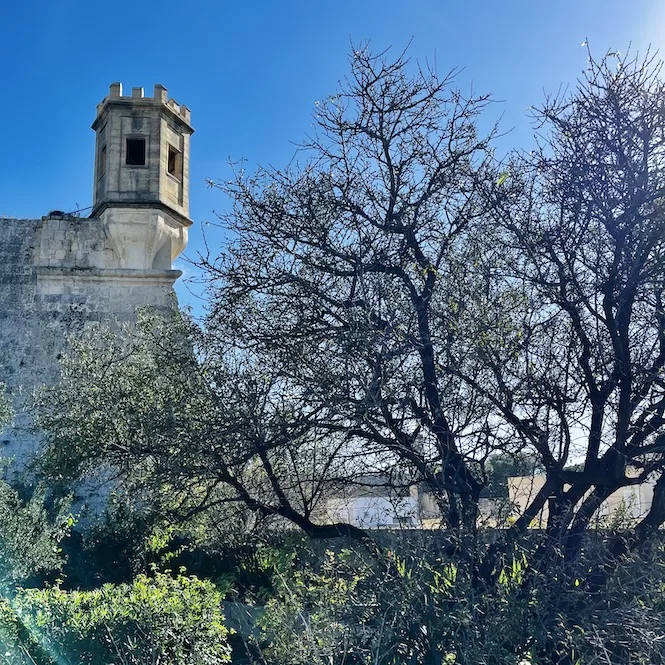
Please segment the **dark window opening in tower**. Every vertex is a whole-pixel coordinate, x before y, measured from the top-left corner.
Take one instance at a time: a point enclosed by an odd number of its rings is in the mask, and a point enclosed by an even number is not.
[[[132,139],[128,138],[126,141],[126,159],[125,161],[126,165],[137,166],[144,166],[146,163],[146,143],[145,139]]]
[[[98,179],[104,176],[106,172],[106,166],[107,148],[105,144],[101,149],[99,157],[98,174]]]
[[[168,173],[180,181],[182,180],[182,153],[170,145],[168,147],[168,156],[167,169]]]

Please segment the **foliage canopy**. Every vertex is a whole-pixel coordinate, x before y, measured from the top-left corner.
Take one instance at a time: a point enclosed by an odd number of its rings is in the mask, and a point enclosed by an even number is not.
[[[131,337],[109,334],[76,345],[76,355],[64,362],[63,383],[41,395],[41,424],[51,437],[45,463],[53,474],[73,479],[104,465],[145,495],[185,516],[223,506],[248,507],[255,518],[288,520],[312,536],[367,535],[353,525],[321,519],[326,499],[375,472],[392,493],[416,485],[435,499],[445,525],[469,553],[477,546],[478,501],[487,481],[487,461],[496,453],[533,456],[547,480],[502,539],[514,543],[541,509],[547,508],[548,553],[579,557],[583,534],[602,502],[619,489],[648,481],[654,484],[654,501],[625,539],[613,541],[606,552],[610,558],[646,542],[665,519],[664,433],[665,285],[665,90],[655,60],[611,56],[590,65],[575,90],[547,100],[535,114],[539,136],[533,152],[496,159],[493,130],[483,135],[479,120],[490,99],[486,96],[466,96],[454,88],[454,75],[413,67],[404,54],[393,60],[361,48],[350,55],[350,73],[336,93],[316,105],[316,132],[302,145],[305,162],[282,169],[237,170],[232,182],[218,184],[235,206],[222,220],[230,235],[226,246],[199,259],[209,286],[209,313],[202,330],[181,317],[165,323],[145,318]],[[500,545],[487,548],[479,577],[491,582]]]

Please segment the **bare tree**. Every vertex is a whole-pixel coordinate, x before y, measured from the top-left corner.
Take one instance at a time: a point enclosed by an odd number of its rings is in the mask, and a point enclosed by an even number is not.
[[[447,523],[454,528],[475,529],[478,494],[484,484],[471,470],[478,433],[473,432],[484,417],[484,407],[464,384],[441,370],[439,352],[449,333],[441,313],[446,309],[451,255],[487,213],[486,181],[493,178],[491,143],[494,132],[480,136],[475,123],[488,102],[487,96],[466,98],[452,87],[454,72],[441,77],[434,70],[420,70],[410,77],[404,55],[393,62],[362,49],[351,54],[351,73],[337,94],[316,105],[316,133],[303,147],[306,165],[281,171],[261,170],[249,177],[240,168],[234,181],[219,185],[234,200],[235,208],[223,221],[238,239],[220,256],[205,257],[201,263],[212,283],[209,331],[277,367],[316,413],[320,426],[353,442],[357,456],[391,467],[409,468],[411,477],[424,482],[438,498]],[[461,439],[475,442],[464,447]]]
[[[52,475],[72,479],[104,467],[149,501],[185,519],[199,512],[249,508],[253,518],[288,521],[313,537],[347,536],[368,540],[366,531],[345,523],[325,524],[318,511],[330,494],[363,482],[369,468],[381,474],[387,487],[399,492],[415,482],[435,496],[453,545],[442,552],[436,537],[410,556],[414,577],[406,573],[406,561],[374,550],[376,571],[393,570],[397,584],[370,607],[378,612],[374,633],[354,617],[349,624],[380,645],[387,611],[400,610],[395,645],[407,644],[414,662],[438,662],[446,639],[460,662],[475,663],[489,651],[502,650],[505,663],[531,652],[544,662],[579,663],[573,644],[590,644],[581,628],[592,626],[609,662],[623,662],[648,631],[653,615],[626,608],[624,582],[608,578],[619,557],[652,539],[665,520],[665,252],[665,90],[656,61],[611,55],[590,65],[575,90],[549,99],[536,112],[538,148],[499,164],[492,147],[495,129],[482,136],[477,124],[490,99],[464,96],[453,88],[454,75],[413,67],[403,54],[395,60],[360,49],[352,54],[350,74],[337,93],[316,105],[316,131],[299,152],[302,164],[248,174],[239,166],[232,181],[218,185],[235,202],[233,211],[221,219],[231,238],[220,254],[213,251],[199,260],[208,282],[210,311],[202,331],[185,319],[141,321],[129,336],[105,335],[79,344],[63,366],[63,382],[40,396],[41,422],[49,439],[44,462]],[[512,459],[543,472],[544,482],[514,523],[486,546],[477,533],[479,499],[495,465]],[[647,481],[654,483],[654,502],[644,517],[611,543],[582,539],[602,503],[616,491]],[[634,576],[649,554],[633,553],[619,572],[631,576],[634,600],[652,583]],[[522,538],[530,522],[547,508],[545,533]],[[370,599],[386,578],[374,576],[368,584]],[[644,652],[657,653],[656,636]],[[604,631],[610,613],[615,625]]]
[[[579,550],[580,538],[603,501],[619,488],[655,480],[654,505],[634,531],[634,544],[643,541],[665,520],[663,456],[665,332],[663,302],[665,209],[663,159],[665,89],[659,77],[661,67],[651,59],[623,59],[612,53],[599,63],[591,58],[584,78],[573,93],[549,99],[536,115],[540,130],[540,148],[524,159],[516,159],[505,175],[513,184],[494,188],[492,212],[500,254],[486,254],[484,270],[487,290],[481,306],[487,309],[471,339],[482,339],[483,327],[503,322],[504,333],[474,347],[484,366],[481,380],[465,371],[459,348],[446,368],[490,401],[507,428],[540,456],[548,479],[521,519],[523,527],[548,503],[548,532],[567,541],[570,553]],[[581,469],[569,470],[570,462],[583,462]]]
[[[206,352],[205,341],[195,323],[178,315],[168,320],[143,313],[136,326],[112,330],[92,330],[89,335],[72,342],[71,354],[63,359],[60,384],[38,394],[39,425],[50,439],[39,466],[54,480],[67,482],[87,476],[102,484],[118,484],[144,508],[151,508],[166,518],[188,521],[203,512],[214,514],[214,520],[241,521],[245,528],[257,528],[265,518],[288,520],[315,538],[347,535],[362,539],[366,534],[348,524],[320,524],[314,518],[330,488],[339,483],[339,459],[345,446],[343,441],[324,436],[316,421],[317,413],[306,408],[271,367],[257,367],[251,358],[234,356],[231,349],[219,355],[220,349]]]
[[[102,411],[92,386],[103,384],[114,366],[121,396],[129,393],[122,372],[125,355],[90,354],[70,371],[68,388],[49,394],[53,404],[42,422],[52,433],[51,459],[77,470],[66,455],[97,465],[100,457],[131,476],[137,458],[184,496],[191,511],[238,501],[264,516],[279,516],[315,535],[363,535],[348,525],[323,525],[316,515],[329,490],[361,480],[368,467],[383,472],[388,485],[422,484],[436,499],[450,531],[475,535],[479,496],[487,481],[485,464],[495,452],[533,456],[547,480],[505,538],[518,536],[546,505],[548,533],[572,555],[579,551],[581,537],[601,503],[617,490],[650,479],[656,483],[654,504],[631,536],[632,546],[647,539],[665,518],[662,445],[665,408],[663,373],[665,354],[663,298],[663,163],[664,93],[655,61],[610,57],[598,63],[590,59],[585,77],[572,92],[548,100],[537,113],[540,146],[529,156],[514,156],[506,166],[496,162],[491,144],[497,130],[481,136],[476,123],[490,100],[485,96],[466,98],[453,87],[454,72],[442,77],[432,69],[413,69],[404,55],[393,61],[360,48],[352,54],[350,74],[337,93],[316,105],[316,132],[301,148],[302,163],[283,170],[263,169],[248,175],[240,166],[231,182],[218,184],[234,201],[234,210],[221,219],[232,238],[223,251],[200,258],[209,285],[210,311],[203,334],[196,333],[198,355],[175,356],[154,346],[141,362],[152,367],[149,399],[141,397],[138,421],[114,439],[125,401],[116,399],[102,427],[90,432],[62,407],[88,373],[86,396]],[[156,418],[165,408],[178,418]]]

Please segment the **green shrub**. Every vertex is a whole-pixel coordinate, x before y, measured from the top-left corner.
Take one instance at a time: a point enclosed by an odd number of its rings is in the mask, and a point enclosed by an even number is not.
[[[22,625],[18,617],[11,606],[10,602],[5,597],[0,597],[0,661],[5,665],[23,665],[30,662],[27,655],[25,646],[22,642],[26,641],[21,634],[22,632]]]
[[[15,585],[50,577],[54,580],[63,563],[61,544],[68,534],[75,521],[68,511],[68,503],[64,501],[48,507],[45,492],[39,489],[26,499],[22,498],[18,491],[3,480],[0,480],[0,593],[11,593]],[[0,460],[0,472],[5,471],[4,460]]]
[[[107,583],[114,584],[128,583],[138,575],[149,571],[148,546],[150,535],[155,527],[155,518],[147,512],[136,509],[127,503],[112,497],[107,509],[97,522],[84,529],[75,532],[64,544],[66,560],[63,570],[64,587],[93,589]]]
[[[468,665],[648,665],[665,662],[665,549],[662,545],[624,559],[621,566],[596,589],[588,575],[603,544],[596,538],[587,543],[584,557],[578,563],[538,558],[537,540],[523,542],[522,547],[508,550],[497,563],[492,584],[480,579],[474,559],[458,555],[454,559],[431,548],[420,549],[404,540],[400,547],[372,555],[360,549],[328,550],[312,565],[312,551],[280,551],[272,555],[275,596],[267,602],[260,621],[254,662],[264,665]]]
[[[154,579],[140,574],[131,584],[107,585],[92,591],[65,591],[59,588],[40,590],[25,590],[17,596],[14,604],[18,615],[32,637],[33,649],[37,643],[52,660],[36,660],[39,664],[95,665],[111,663],[126,665],[215,665],[230,661],[228,637],[221,608],[221,595],[211,583],[192,577],[179,576],[175,579],[165,574],[157,574]]]

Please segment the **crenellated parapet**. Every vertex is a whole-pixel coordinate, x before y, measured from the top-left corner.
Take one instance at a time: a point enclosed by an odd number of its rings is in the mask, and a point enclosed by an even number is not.
[[[187,106],[180,104],[173,99],[168,97],[167,92],[167,88],[160,84],[155,84],[152,98],[145,96],[143,87],[133,87],[130,95],[123,95],[123,85],[119,82],[110,84],[109,93],[97,106],[97,118],[96,123],[104,114],[104,112],[109,105],[125,105],[130,107],[139,108],[143,106],[147,108],[158,106],[163,107],[176,116],[181,120],[191,126],[191,111]],[[94,123],[92,128],[95,129]]]

